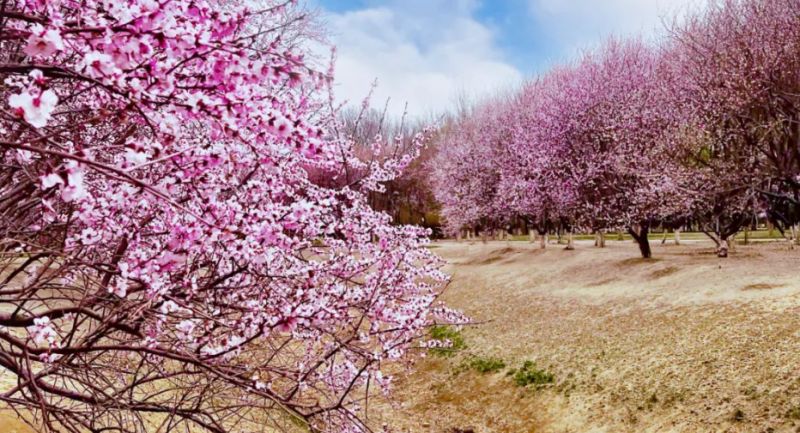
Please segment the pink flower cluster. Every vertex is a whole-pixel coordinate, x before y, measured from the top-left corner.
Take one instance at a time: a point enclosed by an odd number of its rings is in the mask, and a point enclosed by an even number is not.
[[[20,47],[24,58],[1,57],[7,85],[0,97],[7,108],[0,120],[2,160],[0,195],[6,213],[0,226],[0,245],[12,245],[32,260],[10,263],[18,268],[0,290],[1,301],[19,308],[21,317],[0,316],[0,325],[20,329],[0,335],[0,353],[13,359],[24,352],[40,356],[45,365],[20,363],[6,367],[25,384],[3,397],[8,403],[63,414],[44,422],[81,431],[87,413],[94,429],[105,427],[147,432],[147,423],[115,424],[120,419],[140,419],[162,412],[177,430],[191,424],[216,432],[262,430],[265,419],[301,419],[315,431],[365,431],[362,421],[365,395],[358,395],[370,381],[389,384],[383,361],[403,359],[432,322],[461,320],[457,313],[435,307],[446,278],[439,259],[426,249],[427,231],[415,227],[393,227],[388,216],[370,209],[365,194],[398,174],[409,163],[408,157],[375,165],[357,160],[351,140],[335,135],[335,117],[326,94],[331,77],[305,61],[309,37],[317,33],[306,12],[292,1],[233,2],[210,0],[41,1],[14,0],[1,12],[3,54]],[[366,174],[360,186],[327,187],[308,178],[311,171],[338,172],[359,165]],[[420,148],[427,137],[420,135],[413,144]]]

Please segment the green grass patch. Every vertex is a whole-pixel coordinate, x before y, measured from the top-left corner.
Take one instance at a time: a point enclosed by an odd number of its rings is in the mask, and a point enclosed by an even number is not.
[[[430,339],[446,343],[448,347],[434,347],[429,349],[429,353],[436,356],[447,357],[451,356],[457,352],[466,348],[466,344],[462,333],[454,327],[438,325],[432,327],[430,331]]]
[[[541,386],[544,385],[554,383],[556,377],[551,373],[536,367],[535,363],[531,361],[525,361],[521,368],[509,371],[509,374],[517,386],[524,387],[531,385]]]
[[[467,368],[474,370],[482,374],[493,373],[501,371],[506,367],[506,363],[502,359],[494,357],[474,357],[469,359],[465,363]]]

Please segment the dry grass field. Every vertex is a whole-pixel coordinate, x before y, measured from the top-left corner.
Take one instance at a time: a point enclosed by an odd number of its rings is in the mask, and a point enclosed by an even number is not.
[[[22,421],[17,419],[14,415],[7,412],[0,414],[0,432],[7,433],[34,433],[35,431]]]
[[[394,431],[450,433],[467,432],[607,433],[618,432],[800,432],[800,250],[789,251],[786,242],[739,246],[729,259],[717,259],[709,242],[694,242],[679,246],[654,244],[655,258],[647,261],[637,258],[637,246],[627,242],[612,242],[603,250],[582,242],[574,252],[554,245],[544,251],[524,242],[465,243],[438,243],[434,249],[447,260],[453,281],[445,297],[447,303],[468,313],[478,324],[461,330],[465,348],[449,356],[429,356],[398,382],[393,408],[385,404],[371,415],[375,427],[388,423],[398,428]],[[552,383],[519,387],[507,371],[521,366],[524,361],[533,361],[538,369],[555,375]],[[507,367],[481,374],[473,366],[492,359],[502,361]]]
[[[545,251],[525,242],[438,243],[432,248],[448,262],[447,269],[454,277],[444,301],[465,312],[477,323],[460,331],[465,347],[445,357],[430,354],[411,371],[400,375],[392,404],[374,399],[370,404],[370,421],[375,428],[388,424],[397,432],[465,433],[470,432],[603,433],[630,432],[800,432],[800,250],[789,251],[786,242],[739,246],[729,259],[718,259],[708,242],[689,242],[681,246],[654,244],[654,260],[639,260],[637,247],[628,241],[611,241],[601,250],[581,241],[574,252],[554,244]],[[527,361],[533,361],[537,370],[554,376],[551,383],[518,386],[511,371]],[[33,433],[8,412],[0,414],[0,433]],[[495,364],[479,372],[481,365]]]

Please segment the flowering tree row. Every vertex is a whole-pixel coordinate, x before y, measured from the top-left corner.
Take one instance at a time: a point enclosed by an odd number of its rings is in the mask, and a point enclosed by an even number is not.
[[[437,258],[425,249],[427,232],[415,227],[390,225],[389,216],[371,210],[365,197],[408,165],[409,157],[366,162],[357,157],[352,140],[341,134],[329,96],[330,71],[321,71],[306,60],[308,40],[320,29],[294,1],[140,0],[5,0],[0,7],[0,371],[13,382],[0,388],[0,401],[44,430],[77,432],[260,431],[301,423],[313,431],[365,431],[363,412],[370,389],[389,389],[386,362],[403,359],[433,320],[457,321],[457,314],[435,306],[446,277]],[[409,141],[418,149],[427,138],[421,134]]]
[[[421,149],[413,140],[418,132],[434,133],[429,125],[438,123],[434,118],[427,121],[417,118],[412,119],[406,114],[394,120],[387,114],[389,105],[388,100],[382,112],[374,109],[358,110],[354,108],[342,110],[340,115],[345,133],[353,138],[356,148],[355,152],[361,160],[379,161],[402,158],[404,154],[413,157],[411,163],[405,168],[400,176],[383,183],[383,191],[373,191],[368,194],[368,202],[372,208],[386,213],[392,216],[393,224],[414,224],[433,229],[432,236],[440,237],[438,206],[428,182],[428,166],[431,160],[436,154],[436,149],[433,145],[433,135]],[[390,140],[380,140],[380,146],[374,147],[375,137],[390,137]]]
[[[609,41],[572,64],[556,68],[525,84],[517,93],[485,103],[447,127],[432,177],[450,230],[501,225],[514,218],[523,218],[543,234],[554,225],[585,231],[626,230],[638,241],[643,258],[652,255],[647,236],[652,225],[694,220],[717,243],[720,256],[727,255],[729,238],[761,212],[780,225],[793,225],[798,221],[800,157],[800,0],[734,0],[710,3],[704,13],[690,16],[670,29],[670,37],[658,44],[647,44],[638,39]]]

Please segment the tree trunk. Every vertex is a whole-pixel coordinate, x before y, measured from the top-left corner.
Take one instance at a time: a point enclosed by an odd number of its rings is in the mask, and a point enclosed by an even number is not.
[[[643,258],[648,259],[652,257],[652,253],[648,237],[649,232],[649,228],[646,224],[637,227],[636,229],[632,228],[629,228],[629,233],[634,239],[638,245]]]
[[[675,245],[680,245],[681,243],[680,237],[681,229],[679,228],[675,228],[674,231]]]
[[[726,238],[723,238],[715,233],[705,230],[703,230],[703,233],[715,242],[717,248],[716,250],[718,257],[724,258],[728,256],[728,243]]]
[[[546,249],[548,240],[548,233],[545,229],[544,231],[539,231],[539,235],[540,249]]]
[[[664,228],[663,235],[661,243],[663,246],[666,242],[668,237],[668,230]]]
[[[600,230],[596,232],[595,237],[595,246],[599,248],[605,248],[605,233],[601,230]]]
[[[536,239],[536,231],[532,229],[530,229],[528,230],[529,242],[531,243],[535,243]]]
[[[573,233],[570,229],[567,233],[567,246],[564,248],[567,250],[573,250],[575,249],[574,244]]]
[[[483,230],[481,233],[482,243],[486,244],[488,241],[488,232],[487,230]]]
[[[728,240],[725,238],[722,239],[720,239],[719,244],[717,250],[717,256],[720,258],[728,258],[729,248]]]
[[[462,240],[462,233],[465,231],[461,229],[457,230],[456,241],[460,243]]]
[[[792,226],[792,231],[793,241],[794,245],[800,245],[800,238],[798,238],[798,226],[794,224]]]
[[[716,243],[717,247],[716,253],[719,258],[727,258],[730,250],[732,250],[731,246],[729,242],[729,238],[722,233],[713,233],[706,231],[703,232],[712,239]]]

